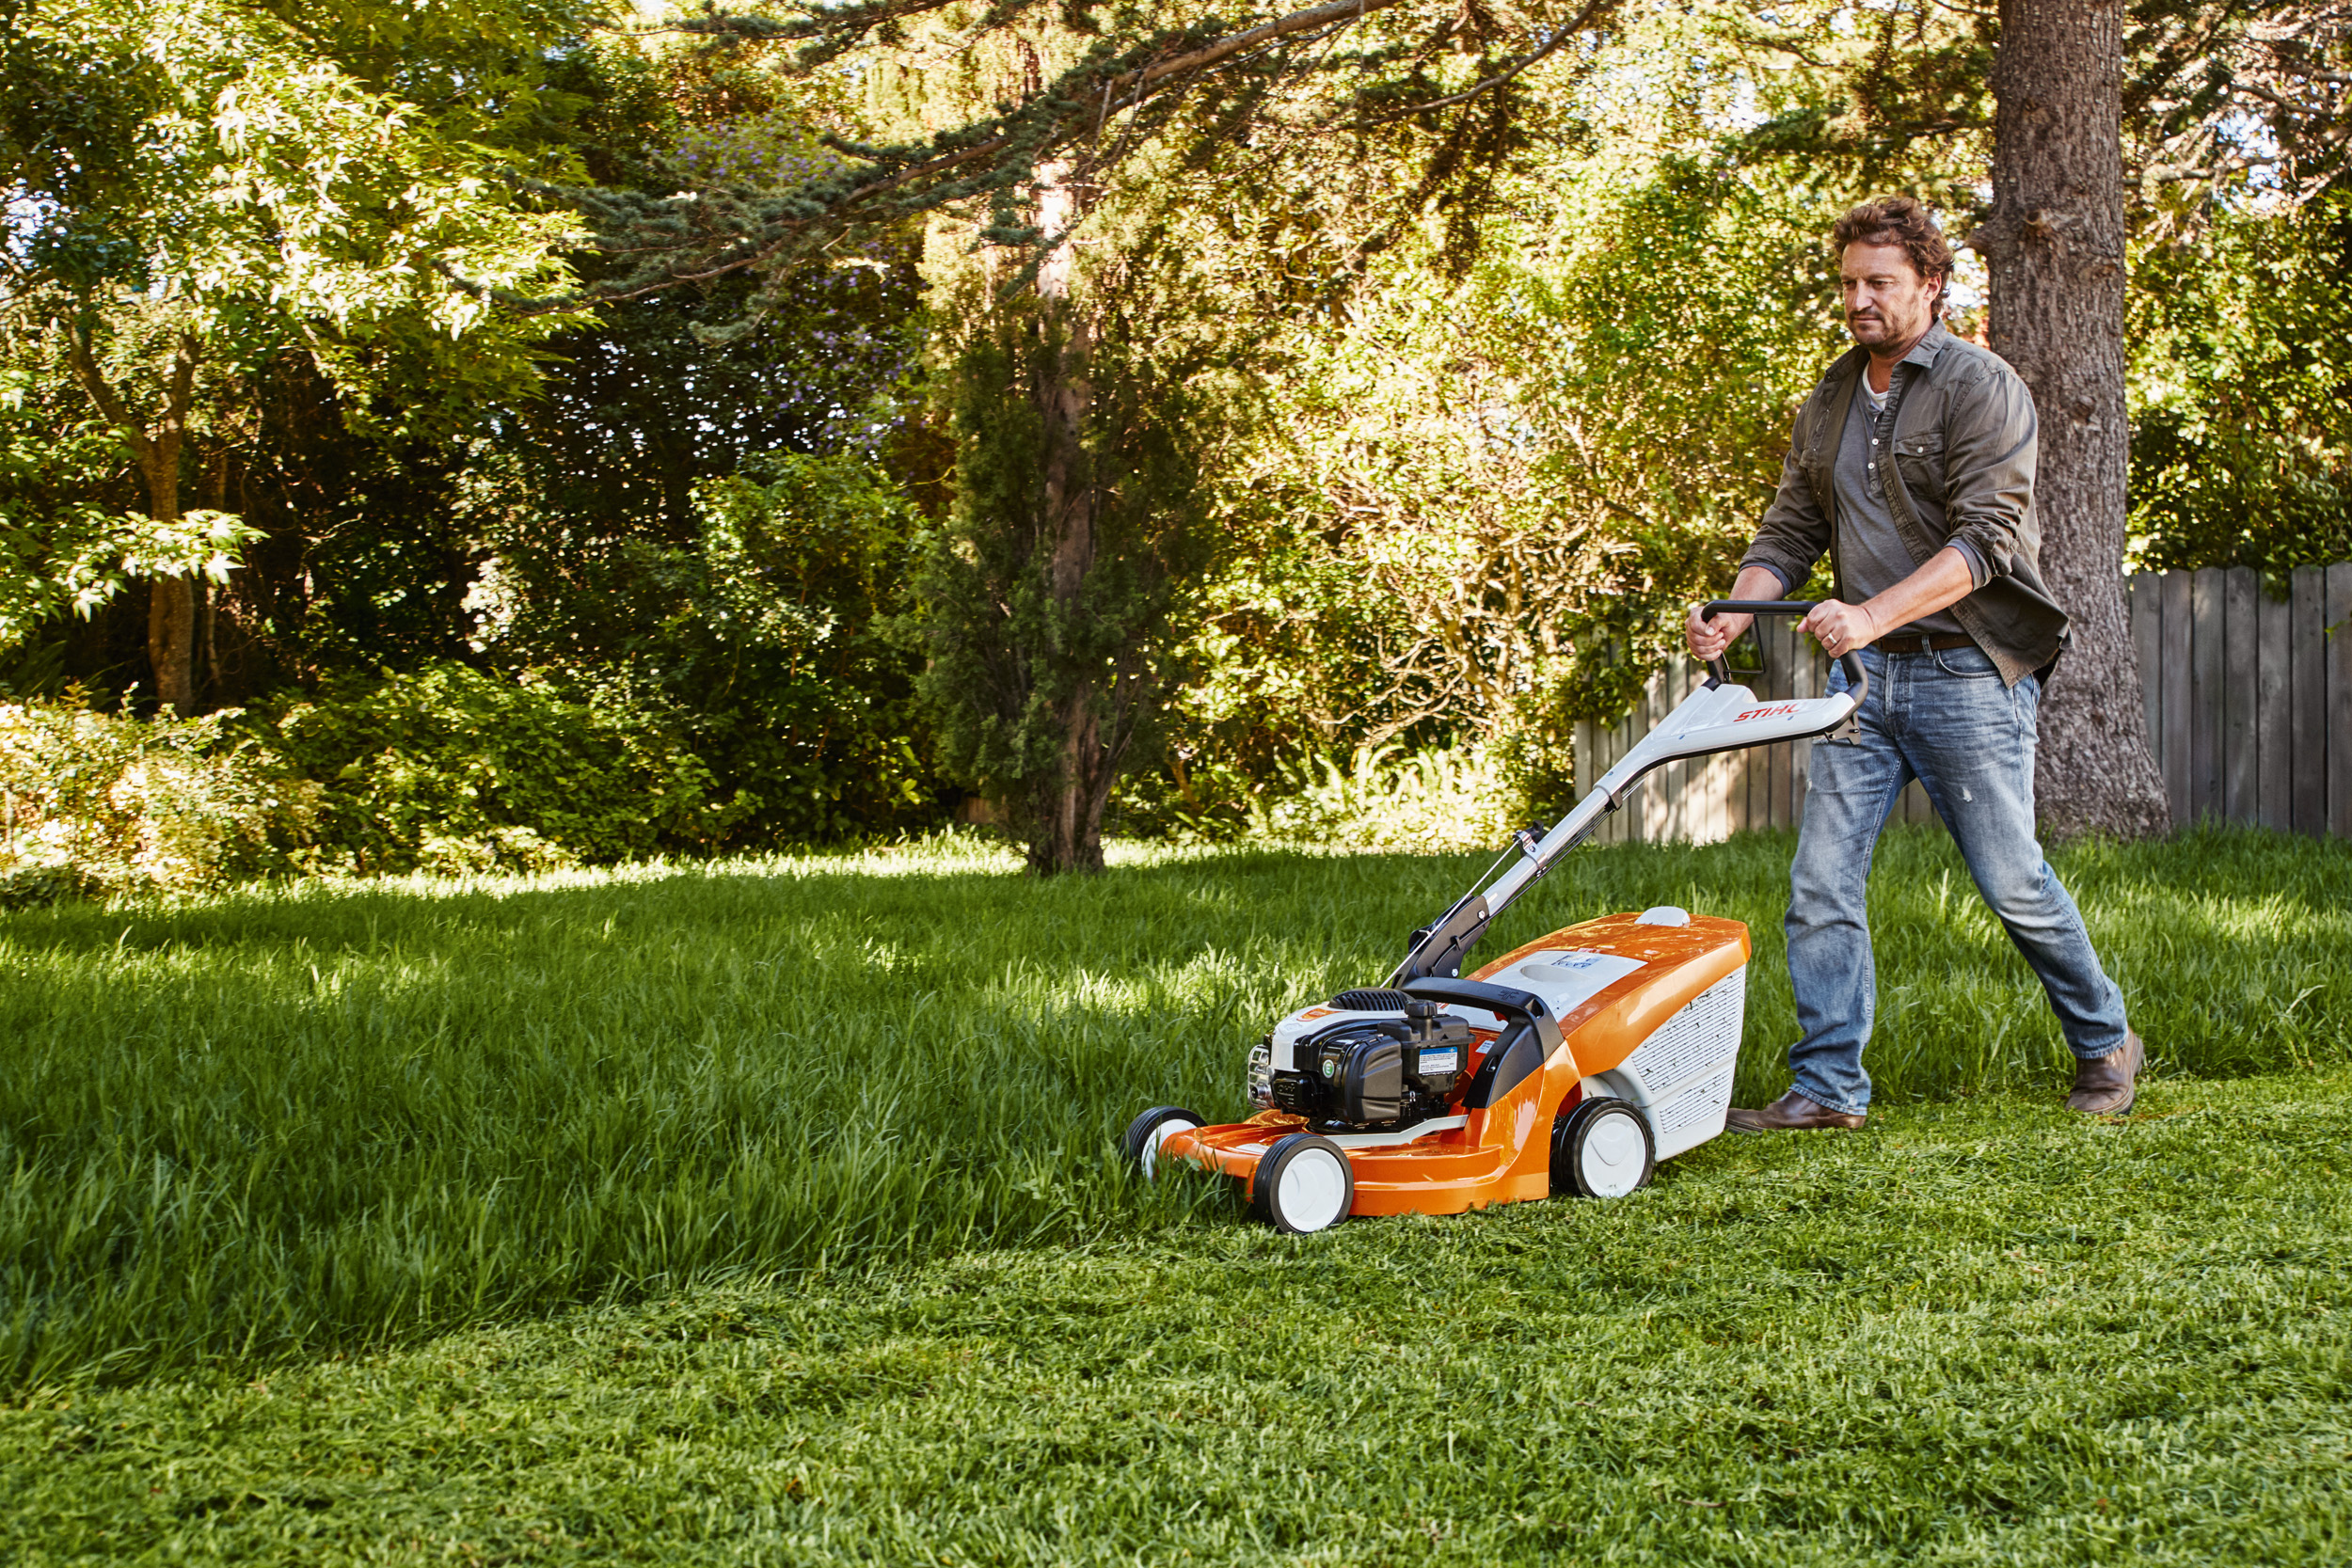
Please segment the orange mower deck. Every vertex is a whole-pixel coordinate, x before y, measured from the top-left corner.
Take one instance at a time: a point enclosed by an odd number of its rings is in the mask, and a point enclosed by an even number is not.
[[[1447,1115],[1395,1131],[1327,1133],[1343,1152],[1354,1179],[1347,1215],[1453,1214],[1496,1203],[1539,1199],[1554,1193],[1554,1129],[1589,1095],[1631,1101],[1647,1122],[1655,1159],[1666,1159],[1722,1132],[1739,1038],[1750,938],[1743,923],[1669,911],[1607,916],[1562,928],[1476,971],[1471,978],[1533,992],[1551,1002],[1563,1041],[1539,1066],[1485,1105],[1464,1110],[1459,1090]],[[1283,1135],[1310,1130],[1306,1117],[1267,1109],[1240,1123],[1173,1129],[1157,1145],[1158,1157],[1232,1177],[1254,1196],[1260,1161]],[[1474,1071],[1498,1046],[1502,1019],[1451,1006],[1471,1017]],[[1340,1016],[1330,1008],[1311,1008],[1295,1017]]]

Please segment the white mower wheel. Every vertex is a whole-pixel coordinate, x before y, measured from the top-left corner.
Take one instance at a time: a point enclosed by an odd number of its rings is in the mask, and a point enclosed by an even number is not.
[[[1623,1197],[1647,1185],[1655,1170],[1655,1143],[1646,1118],[1629,1101],[1598,1097],[1581,1101],[1559,1118],[1555,1125],[1552,1154],[1553,1190],[1589,1197]]]
[[[1308,1133],[1293,1133],[1278,1139],[1260,1159],[1253,1180],[1251,1201],[1261,1215],[1279,1232],[1294,1234],[1312,1233],[1329,1227],[1346,1217],[1352,1208],[1354,1186],[1352,1168],[1342,1148],[1329,1139]]]
[[[1148,1180],[1156,1177],[1156,1157],[1160,1146],[1171,1133],[1205,1125],[1201,1117],[1186,1109],[1171,1106],[1157,1106],[1145,1111],[1131,1123],[1124,1135],[1123,1149],[1127,1162]]]

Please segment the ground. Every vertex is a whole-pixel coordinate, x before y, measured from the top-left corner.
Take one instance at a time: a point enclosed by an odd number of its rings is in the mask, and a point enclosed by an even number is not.
[[[2031,981],[1973,926],[1932,841],[1898,840],[1883,867],[1893,991],[1917,1024],[1865,1131],[1710,1143],[1630,1200],[1530,1204],[1443,1220],[1353,1222],[1311,1239],[1264,1232],[1205,1177],[1142,1189],[1116,1175],[1107,1145],[1133,1101],[1232,1099],[1244,1023],[1295,989],[1358,969],[1357,930],[1385,934],[1384,870],[1424,902],[1455,867],[1283,856],[1181,862],[1041,895],[986,869],[858,881],[848,867],[616,879],[572,888],[389,890],[16,923],[6,934],[14,991],[83,1002],[80,1024],[13,1020],[40,1088],[3,1090],[16,1175],[0,1203],[18,1377],[0,1419],[0,1554],[20,1560],[896,1562],[2324,1562],[2352,1559],[2352,1285],[2342,854],[2230,835],[2144,853],[2092,848],[2064,862],[2163,1064],[2128,1119],[2069,1117]],[[886,1135],[818,1148],[806,1205],[857,1212],[767,1269],[726,1238],[730,1190],[778,1224],[792,1205],[727,1182],[727,1156],[784,1174],[783,1144],[747,1144],[754,1094],[791,1092],[798,1052],[853,1046],[867,1071],[813,1075]],[[1772,1088],[1772,843],[1598,857],[1563,901],[1630,906],[1703,892],[1758,927],[1748,1086]],[[202,1047],[138,1022],[224,985]],[[631,1273],[665,1218],[707,1243],[699,1264]],[[101,1180],[149,1170],[149,1208]],[[306,1278],[345,1316],[300,1318]],[[604,1031],[575,1052],[552,1022]],[[189,1259],[234,1259],[191,1284]]]

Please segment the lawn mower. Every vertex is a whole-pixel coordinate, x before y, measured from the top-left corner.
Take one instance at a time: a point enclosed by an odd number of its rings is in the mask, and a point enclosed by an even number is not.
[[[1742,1023],[1749,937],[1745,924],[1667,907],[1605,916],[1558,929],[1462,977],[1464,958],[1495,918],[1617,808],[1648,772],[1672,760],[1825,735],[1850,723],[1867,692],[1867,674],[1853,653],[1842,657],[1848,689],[1818,698],[1761,702],[1715,659],[1709,675],[1546,832],[1527,829],[1440,918],[1412,932],[1405,958],[1378,987],[1348,990],[1284,1017],[1248,1054],[1248,1089],[1256,1113],[1244,1122],[1215,1126],[1179,1106],[1152,1107],[1127,1128],[1124,1154],[1147,1178],[1172,1160],[1239,1182],[1253,1212],[1285,1233],[1317,1232],[1351,1215],[1444,1214],[1560,1193],[1616,1198],[1645,1187],[1658,1164],[1718,1136],[1725,1123]],[[1702,614],[1804,615],[1810,601],[1713,601]]]

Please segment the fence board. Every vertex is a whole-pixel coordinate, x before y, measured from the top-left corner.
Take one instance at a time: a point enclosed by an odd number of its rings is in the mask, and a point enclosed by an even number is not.
[[[2290,578],[2289,631],[2292,699],[2292,768],[2290,825],[2295,832],[2312,835],[2327,832],[2327,705],[2324,568],[2295,569]]]
[[[2254,570],[2237,566],[2224,571],[2223,724],[2219,766],[2222,792],[2218,814],[2230,820],[2251,820],[2258,814],[2258,753],[2256,744],[2258,626],[2255,613],[2261,592]]]
[[[2157,680],[2163,691],[2163,749],[2158,758],[2166,782],[2170,818],[2175,827],[2190,823],[2195,814],[2192,800],[2191,638],[2193,627],[2191,573],[2169,573],[2162,578],[2164,658]]]
[[[2189,716],[2191,736],[2189,814],[2193,819],[2218,814],[2221,808],[2218,768],[2221,750],[2221,704],[2224,638],[2222,573],[2208,568],[2192,574],[2191,594]]]
[[[2257,769],[2255,820],[2265,827],[2285,831],[2291,822],[2292,716],[2289,657],[2290,604],[2259,584],[2255,609],[2256,656],[2254,737]]]
[[[1752,769],[1756,758],[1753,752],[1730,752],[1732,763],[1729,787],[1726,791],[1725,836],[1748,831],[1752,824],[1751,811]]]
[[[2142,673],[2145,721],[2153,755],[2162,758],[2162,692],[2160,683],[2151,676],[2161,668],[2163,601],[2160,575],[2145,572],[2135,575],[2127,586],[2130,625],[2137,663]]]
[[[2326,674],[2328,831],[2336,835],[2352,836],[2352,563],[2336,563],[2326,568],[2325,619],[2327,626]]]

